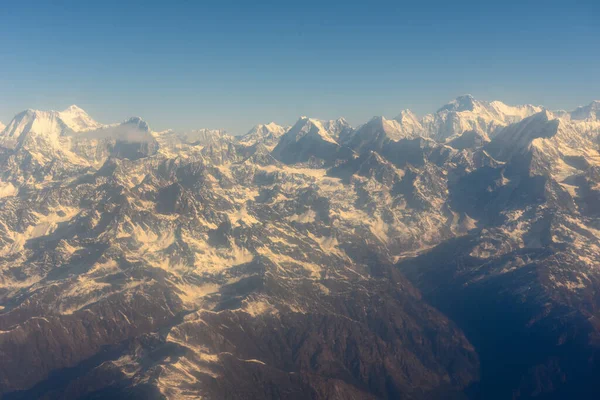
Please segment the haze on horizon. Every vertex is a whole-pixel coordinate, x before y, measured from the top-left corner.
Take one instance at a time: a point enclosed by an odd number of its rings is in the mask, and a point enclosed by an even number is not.
[[[3,56],[0,65],[0,121],[8,123],[14,114],[28,108],[61,110],[72,104],[77,104],[100,122],[111,123],[139,114],[155,129],[223,128],[234,134],[245,133],[253,124],[273,121],[288,126],[301,115],[327,119],[343,116],[356,126],[374,115],[394,116],[407,107],[422,115],[433,111],[458,95],[469,93],[483,100],[500,100],[510,104],[540,104],[552,109],[572,109],[600,97],[600,81],[596,75],[600,54],[595,50],[600,36],[600,5],[594,1],[558,2],[447,3],[431,2],[421,4],[384,1],[361,3],[307,1],[293,5],[275,3],[249,4],[232,0],[208,5],[180,1],[176,6],[159,1],[121,3],[110,0],[97,5],[65,1],[4,4],[1,11],[0,42]]]

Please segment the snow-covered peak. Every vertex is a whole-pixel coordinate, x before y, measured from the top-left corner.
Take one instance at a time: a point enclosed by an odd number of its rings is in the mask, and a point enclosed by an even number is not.
[[[68,127],[75,132],[87,131],[100,128],[102,125],[91,118],[84,110],[79,107],[75,105],[72,105],[63,111],[58,113],[59,116]]]
[[[485,149],[496,159],[505,161],[516,155],[523,155],[535,139],[542,138],[549,138],[553,136],[558,132],[559,122],[550,112],[545,110],[524,119],[520,122],[509,126],[501,130],[492,140]]]
[[[421,121],[424,131],[424,136],[428,136],[440,141],[452,140],[467,131],[475,131],[483,133],[492,137],[498,129],[519,121],[543,110],[542,107],[530,105],[509,106],[499,101],[488,102],[477,100],[470,95],[464,95],[457,98],[438,110],[435,114],[426,115]]]
[[[302,115],[296,123],[284,136],[289,139],[293,138],[296,142],[305,136],[309,135],[312,136],[317,136],[326,142],[337,143],[331,136],[320,120],[303,116]]]
[[[54,111],[41,111],[29,109],[16,115],[0,135],[0,146],[10,148],[14,148],[28,136],[45,138],[49,142],[57,142],[60,136],[71,130],[61,118],[59,113]]]
[[[250,134],[254,132],[275,133],[277,134],[280,133],[284,133],[286,128],[273,122],[271,122],[267,124],[257,124],[247,133]]]
[[[326,164],[330,164],[342,159],[346,160],[352,157],[352,151],[346,147],[340,146],[336,140],[332,137],[326,129],[322,121],[316,119],[305,117],[301,117],[281,138],[271,154],[274,158],[286,164],[292,164],[308,162],[313,166],[322,166]]]
[[[0,120],[0,132],[2,132],[4,130],[5,126]]]
[[[477,115],[487,119],[491,118],[506,123],[506,124],[516,122],[542,111],[543,107],[528,104],[524,105],[511,106],[497,100],[489,102],[475,99],[472,95],[469,94],[460,96],[438,110],[438,114],[448,112],[460,113],[464,115]]]
[[[469,94],[464,94],[466,95],[459,96],[442,107],[437,111],[438,113],[446,111],[453,111],[457,112],[468,111],[473,111],[480,106],[480,101],[475,100],[473,96]]]
[[[337,140],[341,137],[345,136],[352,130],[352,126],[347,122],[345,118],[341,117],[337,119],[331,120],[320,121],[325,129],[329,134],[333,138]]]
[[[394,119],[399,122],[403,121],[410,122],[408,121],[418,122],[419,120],[418,116],[415,114],[409,109],[404,109]]]
[[[279,131],[283,129],[285,129],[285,127],[279,125],[272,121],[273,122],[267,123],[269,124],[264,124],[264,127],[271,132]]]
[[[571,120],[590,120],[594,121],[596,120],[600,120],[600,100],[596,100],[585,106],[580,106],[570,113]]]
[[[289,128],[281,126],[273,122],[266,124],[257,124],[249,131],[238,140],[242,143],[250,145],[260,142],[264,142],[270,145],[282,136]]]
[[[74,104],[72,105],[71,105],[61,112],[64,113],[70,113],[79,114],[86,113],[83,109],[78,106]]]
[[[0,130],[0,146],[11,148],[15,148],[19,143],[29,138],[36,137],[38,142],[41,140],[47,144],[54,144],[58,146],[58,141],[61,136],[98,129],[103,126],[92,119],[86,112],[74,105],[61,112],[53,111],[44,111],[29,109],[18,114],[14,118],[4,130]]]
[[[488,104],[486,108],[499,119],[507,123],[514,123],[542,111],[544,107],[527,104],[527,105],[510,106],[500,101],[493,101]]]
[[[410,137],[414,137],[418,135],[418,129],[413,129],[414,127],[409,124],[401,124],[398,120],[394,119],[389,120],[382,116],[377,116],[372,118],[369,122],[359,129],[362,130],[368,130],[373,132],[379,130],[384,133],[389,138],[393,140],[398,140]]]
[[[405,136],[410,136],[423,135],[424,133],[423,127],[420,118],[410,110],[406,109],[401,111],[399,115],[393,119],[398,122]]]
[[[376,116],[365,124],[361,126],[344,142],[353,149],[358,151],[369,150],[380,150],[385,143],[390,140],[396,141],[402,139],[409,138],[413,138],[419,135],[420,131],[409,125],[406,126],[394,119],[389,120],[382,116]]]
[[[397,121],[395,120],[389,120],[382,116],[375,116],[363,127],[368,127],[372,129],[380,129],[393,139],[400,131],[401,129]]]

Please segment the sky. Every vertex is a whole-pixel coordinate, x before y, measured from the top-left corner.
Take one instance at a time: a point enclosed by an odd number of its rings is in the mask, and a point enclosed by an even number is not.
[[[293,124],[301,114],[326,120],[343,116],[356,126],[377,114],[392,118],[407,107],[421,115],[432,112],[459,95],[469,93],[481,100],[500,100],[510,104],[536,103],[554,109],[571,109],[600,98],[600,0],[543,1],[349,1],[150,1],[41,1],[0,1],[0,121],[7,123],[23,109],[61,110],[75,103],[103,124],[117,122],[131,116],[142,116],[155,131],[164,129],[223,128],[234,134],[242,134],[258,123]]]

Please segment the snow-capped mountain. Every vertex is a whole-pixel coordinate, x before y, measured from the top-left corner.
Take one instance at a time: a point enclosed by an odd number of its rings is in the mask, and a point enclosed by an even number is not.
[[[426,135],[422,123],[421,119],[410,110],[402,110],[399,115],[394,118],[399,124],[399,129],[403,132],[402,136],[407,137],[412,137],[422,135]]]
[[[404,136],[410,136],[419,135],[432,138],[438,141],[447,141],[452,140],[466,132],[474,131],[486,138],[493,135],[498,129],[519,121],[543,110],[541,107],[532,105],[510,106],[498,101],[487,102],[474,99],[471,95],[464,95],[458,97],[442,107],[435,113],[419,118],[409,110],[405,110],[395,119],[400,125]]]
[[[344,159],[350,157],[352,152],[347,148],[342,147],[331,135],[320,120],[305,117],[301,117],[280,139],[272,154],[275,158],[284,163],[289,164],[293,164],[305,162],[314,162],[318,164],[331,163],[338,159]],[[327,127],[331,127],[330,123]]]
[[[600,100],[596,100],[586,106],[579,107],[575,110],[569,113],[571,120],[579,120],[577,121],[586,120],[590,120],[595,121],[600,120]]]
[[[223,139],[229,140],[233,138],[223,130],[217,129],[211,129],[201,128],[203,129],[189,130],[190,131],[176,132],[175,134],[179,140],[180,140],[184,143],[192,145],[205,145],[218,142]]]
[[[339,142],[343,141],[345,137],[351,133],[353,129],[351,125],[347,122],[345,118],[341,117],[333,120],[322,120],[320,121],[323,127],[328,133],[332,138]]]
[[[30,110],[17,114],[0,135],[0,148],[4,149],[1,155],[4,170],[5,180],[13,180],[25,184],[35,184],[48,179],[61,179],[78,171],[84,171],[90,168],[98,169],[111,157],[126,157],[130,159],[145,157],[156,152],[158,144],[151,133],[148,124],[139,117],[132,118],[119,124],[103,125],[96,122],[78,107],[72,106],[63,112]]]
[[[4,130],[5,126],[0,120],[0,132]]]
[[[69,128],[75,132],[80,132],[87,131],[100,128],[102,125],[94,120],[83,110],[76,105],[72,105],[63,111],[58,113],[60,118]]]
[[[384,117],[374,117],[368,122],[360,127],[354,132],[346,136],[345,144],[357,151],[368,150],[381,150],[386,143],[390,141],[397,141],[401,139],[412,138],[422,136],[420,132],[408,128],[404,126],[396,120],[389,120]]]
[[[253,127],[253,128],[240,138],[240,142],[249,145],[261,143],[269,147],[274,147],[277,143],[279,139],[290,127],[280,126],[273,122],[266,124],[259,124]]]
[[[78,107],[73,105],[61,112],[53,111],[47,111],[27,110],[17,115],[5,128],[0,137],[0,145],[9,148],[14,148],[26,141],[38,138],[48,142],[50,145],[58,145],[61,136],[66,136],[75,133],[100,128],[101,124],[97,123],[82,110]]]
[[[282,136],[292,128],[291,126],[284,127],[272,122],[268,124],[259,124],[255,126],[248,132],[239,139],[240,143],[247,145],[251,145],[260,143],[272,149],[276,146]],[[317,122],[323,130],[327,132],[328,136],[337,141],[341,137],[348,134],[352,131],[352,127],[344,118],[340,118],[333,120],[317,120],[312,118],[309,120]]]
[[[302,116],[290,129],[273,124],[258,125],[239,139],[217,129],[154,132],[139,116],[118,124],[100,125],[75,105],[62,112],[26,111],[17,115],[0,135],[0,393],[5,398],[208,398],[422,399],[441,398],[595,398],[600,392],[595,376],[600,368],[600,296],[600,126],[596,102],[571,112],[551,112],[536,106],[511,106],[462,96],[423,119],[406,110],[393,120],[377,116],[354,130],[344,119],[324,121]]]

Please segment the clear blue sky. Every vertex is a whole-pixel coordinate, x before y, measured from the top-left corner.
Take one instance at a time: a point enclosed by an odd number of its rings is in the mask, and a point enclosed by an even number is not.
[[[293,123],[301,114],[323,119],[344,116],[355,125],[375,115],[395,116],[401,109],[410,108],[420,114],[429,113],[460,94],[468,93],[485,100],[499,99],[509,103],[533,103],[555,108],[572,108],[600,97],[600,1],[408,1],[278,1],[260,2],[246,1],[8,1],[0,2],[0,120],[7,124],[14,114],[26,108],[61,109],[75,103],[101,122],[115,122],[136,114],[146,119],[154,129],[222,128],[240,134],[259,122]]]

